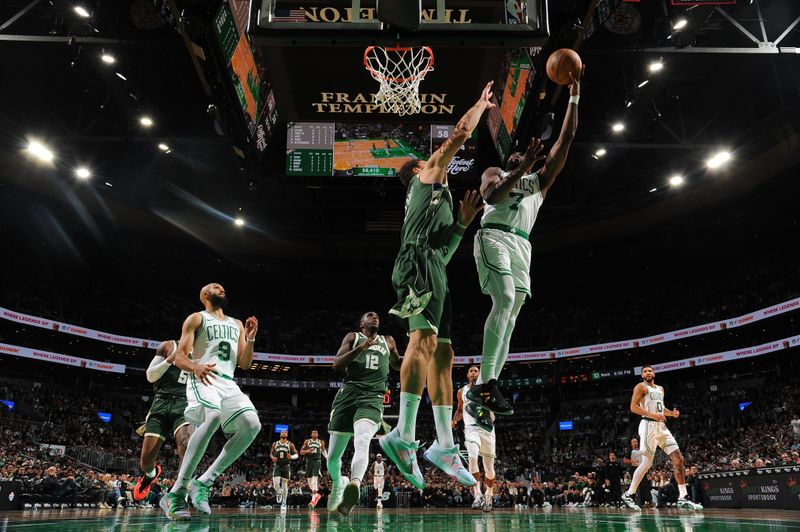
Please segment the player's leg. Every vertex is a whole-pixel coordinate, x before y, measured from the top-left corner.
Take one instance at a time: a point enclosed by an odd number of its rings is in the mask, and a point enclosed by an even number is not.
[[[510,314],[501,346],[494,364],[494,375],[496,379],[499,379],[510,349],[510,342],[514,329],[516,321],[521,309],[529,295],[517,288],[515,294],[515,300]]]
[[[330,437],[328,444],[327,468],[330,475],[332,484],[327,506],[329,511],[334,511],[341,501],[343,491],[346,484],[349,483],[349,478],[341,476],[341,459],[353,434],[350,433],[332,432],[329,429]]]
[[[662,448],[672,461],[674,476],[679,489],[678,506],[681,508],[696,510],[703,509],[702,505],[693,502],[688,496],[686,484],[686,480],[684,458],[674,438],[668,429],[664,429],[664,440]]]
[[[486,490],[484,496],[484,511],[490,511],[493,504],[493,488],[496,475],[494,464],[495,458],[492,456],[482,455],[481,458],[484,466]]]
[[[483,496],[481,490],[481,476],[479,468],[479,444],[476,440],[477,438],[472,429],[473,434],[468,434],[465,428],[465,444],[468,454],[468,463],[469,471],[474,477],[477,483],[472,487],[473,499],[472,508],[481,508],[483,504]]]
[[[369,445],[372,438],[380,426],[378,421],[366,418],[359,418],[354,423],[354,453],[351,464],[351,472],[350,481],[344,489],[341,502],[337,507],[337,511],[345,516],[350,514],[353,508],[358,502],[360,494],[360,485],[368,466],[369,456]]]
[[[135,501],[141,501],[145,499],[149,493],[152,481],[160,474],[160,466],[156,467],[156,460],[164,439],[160,434],[146,433],[143,442],[141,451],[139,467],[143,474],[139,479],[133,491],[133,496]]]
[[[176,449],[179,457],[179,463],[182,463],[185,455],[190,437],[194,433],[195,427],[188,422],[181,424],[175,432]]]
[[[650,422],[646,420],[641,420],[639,427],[639,440],[642,446],[641,462],[634,471],[630,485],[625,493],[623,493],[621,498],[623,503],[630,508],[639,511],[641,508],[635,503],[635,495],[642,480],[652,465],[655,454],[655,438]]]

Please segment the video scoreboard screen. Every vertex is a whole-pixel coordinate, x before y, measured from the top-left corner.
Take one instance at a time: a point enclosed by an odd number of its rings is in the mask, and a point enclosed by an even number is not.
[[[365,124],[322,122],[297,122],[288,124],[287,141],[286,176],[370,176],[389,177],[396,176],[400,168],[409,160],[425,160],[447,140],[452,132],[453,125],[407,124]],[[476,140],[474,134],[453,159],[448,170],[450,175],[471,174],[475,171]]]
[[[496,107],[488,111],[487,118],[487,124],[498,153],[503,161],[510,153],[516,129],[525,106],[534,78],[534,71],[531,53],[538,53],[538,49],[521,49],[510,49],[501,68],[501,72],[492,89],[497,101]]]

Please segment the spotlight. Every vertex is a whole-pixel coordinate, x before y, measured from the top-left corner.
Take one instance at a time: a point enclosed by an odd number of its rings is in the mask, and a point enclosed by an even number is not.
[[[169,146],[167,144],[163,143],[159,143],[158,146],[158,148],[162,151],[167,152],[171,151]]]
[[[687,24],[689,22],[685,19],[681,18],[682,19],[677,20],[674,25],[673,28],[675,30],[680,30],[684,28]]]
[[[27,149],[29,153],[42,161],[46,162],[50,162],[54,159],[54,155],[52,151],[46,146],[40,142],[35,140],[29,142]]]
[[[112,187],[113,189],[113,185],[109,182],[105,182],[105,185],[109,186],[107,187]]]
[[[648,70],[651,72],[657,72],[663,69],[663,62],[660,60],[653,62],[648,66]]]
[[[148,116],[142,116],[140,119],[140,124],[145,127],[150,127],[154,125],[154,121]]]
[[[648,192],[652,193],[657,191],[657,188],[653,188]]]
[[[115,72],[116,76],[125,81],[127,81],[127,78],[122,74],[118,72]]]
[[[101,59],[104,63],[109,64],[113,64],[117,61],[113,55],[106,53],[101,54]]]
[[[645,86],[649,81],[650,80],[645,80],[639,84],[638,87],[639,88],[641,88]]]
[[[239,217],[238,217],[234,220],[234,224],[238,227],[241,227],[245,225],[245,221],[243,218]]]
[[[594,154],[595,155],[598,157],[600,157],[604,156],[607,152],[607,150],[603,148],[599,148]]]
[[[91,175],[91,174],[90,170],[85,167],[80,167],[75,170],[75,175],[80,179],[84,180],[88,179]]]
[[[625,129],[625,125],[621,122],[617,122],[612,125],[612,131],[617,133],[621,132]]]
[[[73,9],[79,16],[83,18],[87,18],[90,17],[90,13],[81,5],[75,5]]]
[[[630,108],[631,107],[633,102],[631,101],[633,100],[628,100],[626,103],[626,108]]]
[[[680,186],[684,183],[684,179],[682,176],[678,175],[673,175],[669,180],[669,184],[674,187]]]
[[[706,163],[708,168],[714,169],[719,167],[725,163],[730,160],[731,156],[729,152],[726,151],[722,151],[717,153],[709,159],[708,159]]]

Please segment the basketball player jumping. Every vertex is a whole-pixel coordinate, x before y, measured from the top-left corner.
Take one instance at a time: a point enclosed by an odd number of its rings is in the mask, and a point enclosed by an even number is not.
[[[433,407],[437,441],[423,454],[428,461],[463,484],[472,486],[476,481],[463,465],[451,431],[453,391],[452,378],[453,351],[450,340],[452,312],[446,272],[446,267],[468,226],[482,207],[477,191],[468,191],[460,203],[457,221],[453,219],[453,200],[447,181],[447,169],[451,160],[471,134],[485,110],[493,107],[490,81],[484,89],[480,98],[458,122],[450,136],[427,161],[408,161],[397,173],[407,190],[400,248],[391,279],[399,301],[389,312],[400,318],[409,335],[409,342],[402,362],[399,425],[380,440],[381,447],[407,480],[419,489],[424,489],[424,480],[417,463],[415,433],[417,412],[426,383]]]
[[[572,78],[569,103],[559,137],[546,157],[538,155],[543,147],[539,139],[532,139],[525,153],[513,153],[508,159],[505,170],[498,167],[490,167],[482,174],[480,191],[486,205],[474,243],[474,254],[482,291],[492,297],[492,307],[484,327],[483,345],[479,381],[468,392],[470,399],[500,415],[513,415],[513,407],[499,392],[497,381],[509,351],[510,341],[517,317],[526,299],[531,296],[530,270],[531,258],[531,246],[529,236],[546,195],[563,168],[578,125],[578,103],[580,91],[580,81]],[[544,164],[534,172],[530,173],[534,164],[544,158]]]
[[[376,509],[382,509],[383,507],[382,503],[383,497],[384,484],[385,474],[385,465],[381,454],[377,454],[376,457],[373,468],[373,486],[377,493],[377,500]]]
[[[254,317],[248,317],[245,323],[224,314],[227,299],[224,288],[219,283],[210,283],[200,290],[200,300],[206,310],[191,314],[184,322],[174,364],[190,374],[186,384],[187,404],[185,416],[188,421],[198,426],[188,442],[186,454],[173,487],[159,504],[171,520],[190,520],[185,498],[188,489],[195,507],[201,513],[210,514],[211,510],[208,500],[209,491],[215,479],[249,447],[262,427],[256,410],[248,396],[241,391],[232,378],[236,367],[249,370],[253,357],[253,349],[259,321]],[[191,479],[212,437],[220,427],[227,434],[231,435],[216,459],[198,479]],[[189,358],[189,352],[193,354],[194,360]]]
[[[479,367],[471,366],[468,371],[467,376],[468,383],[457,392],[458,405],[457,410],[452,422],[453,429],[463,418],[464,425],[465,443],[468,453],[469,470],[477,481],[473,488],[474,501],[471,508],[477,509],[481,508],[486,512],[491,511],[492,507],[494,481],[495,477],[494,462],[496,455],[496,436],[493,424],[492,412],[476,404],[466,397],[470,388],[474,386],[479,374]],[[485,495],[481,493],[480,481],[481,477],[478,464],[479,454],[483,463],[485,475],[486,490]]]
[[[315,508],[321,496],[318,492],[318,484],[321,473],[321,464],[323,456],[327,458],[327,452],[324,441],[318,439],[318,430],[313,430],[311,434],[311,438],[304,441],[299,454],[306,457],[306,477],[309,478],[309,486],[312,496],[309,507]]]
[[[271,459],[274,465],[273,474],[273,488],[276,493],[277,502],[280,503],[282,511],[287,508],[287,504],[289,492],[289,483],[291,476],[290,461],[295,460],[299,457],[295,445],[288,440],[288,431],[284,430],[280,434],[280,439],[272,444],[270,454]]]
[[[332,483],[331,493],[328,500],[328,510],[335,510],[344,515],[348,515],[359,500],[361,482],[368,466],[370,441],[380,427],[383,411],[383,398],[387,388],[386,382],[390,366],[396,370],[400,370],[400,358],[394,339],[390,336],[377,335],[381,323],[376,312],[367,312],[360,319],[359,332],[350,332],[346,334],[338,351],[333,366],[334,370],[344,372],[343,386],[337,393],[333,402],[328,429],[330,436],[327,464]],[[349,479],[341,475],[341,459],[351,437],[354,437],[354,453],[351,465],[351,475]]]
[[[639,485],[653,462],[657,448],[660,447],[672,460],[674,476],[679,488],[678,507],[693,510],[702,510],[703,506],[687,499],[687,490],[685,480],[684,458],[675,439],[665,424],[666,417],[679,418],[680,412],[676,409],[667,409],[664,405],[664,389],[654,383],[655,373],[651,366],[644,366],[641,374],[643,381],[636,385],[633,391],[630,406],[631,412],[642,417],[639,427],[639,440],[643,446],[640,464],[636,467],[629,488],[622,496],[622,501],[630,508],[638,511],[642,510],[636,503],[634,498]]]
[[[194,429],[183,415],[187,404],[186,391],[186,384],[188,373],[177,368],[174,364],[178,343],[173,340],[160,343],[146,373],[147,380],[152,383],[155,395],[144,425],[144,437],[139,465],[143,473],[133,491],[133,499],[142,502],[150,492],[152,482],[161,475],[162,468],[156,462],[160,449],[168,434],[174,434],[179,458],[182,463],[189,439]]]

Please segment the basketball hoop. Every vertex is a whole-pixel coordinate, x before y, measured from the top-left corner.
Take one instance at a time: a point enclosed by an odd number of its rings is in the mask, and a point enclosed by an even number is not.
[[[380,87],[376,95],[375,102],[380,105],[383,111],[400,115],[415,114],[421,110],[421,102],[419,96],[419,85],[429,71],[433,70],[434,58],[433,51],[428,47],[401,47],[387,48],[375,46],[368,46],[364,53],[364,65],[374,79],[379,82]]]

